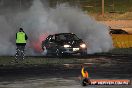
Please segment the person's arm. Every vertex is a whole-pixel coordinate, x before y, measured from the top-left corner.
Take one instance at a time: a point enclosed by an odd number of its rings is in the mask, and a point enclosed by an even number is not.
[[[17,38],[17,32],[16,34],[16,40]]]
[[[86,70],[85,75],[87,79],[89,76],[88,72]]]
[[[29,39],[28,38],[26,34],[25,35],[25,40]]]
[[[81,72],[82,76],[85,77],[84,67],[82,67]]]

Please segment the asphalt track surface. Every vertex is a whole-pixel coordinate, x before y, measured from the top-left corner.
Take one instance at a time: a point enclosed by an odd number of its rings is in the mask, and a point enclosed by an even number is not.
[[[25,68],[15,69],[9,70],[11,69],[1,70],[0,73],[0,88],[84,88],[81,86],[80,75],[80,65],[76,64],[67,64],[60,67],[56,66],[40,66],[32,68]],[[90,79],[130,79],[131,81],[132,77],[132,56],[130,55],[90,55],[91,56],[83,57],[74,57],[75,58],[79,59],[80,60],[86,60],[90,63],[83,63],[86,69],[87,70],[88,70],[90,77]],[[97,86],[90,86],[84,87],[86,88],[132,88],[132,85],[101,85]],[[68,57],[68,59],[72,59],[73,57],[70,57]],[[49,56],[49,59],[56,59],[54,58],[50,58]]]

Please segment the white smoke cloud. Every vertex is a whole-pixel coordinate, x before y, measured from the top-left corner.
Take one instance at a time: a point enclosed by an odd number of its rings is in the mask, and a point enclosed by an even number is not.
[[[92,18],[79,9],[74,7],[71,7],[65,4],[61,4],[56,7],[56,9],[53,9],[53,10],[50,14],[51,17],[49,18],[53,19],[54,23],[56,23],[58,26],[59,32],[68,32],[66,31],[71,32],[76,34],[81,38],[85,40],[85,41],[88,45],[88,53],[102,52],[106,52],[113,48],[111,36],[109,34],[108,28],[107,26],[96,21]]]
[[[12,30],[11,26],[9,26],[4,16],[0,16],[0,55],[8,55],[6,54],[10,55],[14,54],[15,50],[14,44],[12,42],[14,41],[11,39],[14,32]]]
[[[32,43],[38,43],[38,46],[40,46],[41,42],[41,40],[39,40],[39,37],[43,35],[45,36],[45,33],[48,33],[53,34],[51,33],[71,32],[76,34],[85,41],[88,45],[88,53],[102,52],[106,52],[112,49],[112,40],[110,36],[108,31],[108,27],[103,24],[97,22],[92,18],[83,12],[83,11],[76,7],[72,7],[66,4],[61,4],[56,6],[56,8],[47,8],[38,0],[34,0],[33,5],[28,9],[24,12],[20,12],[14,15],[6,16],[0,16],[0,27],[2,28],[0,31],[0,36],[4,36],[5,30],[8,31],[8,36],[7,34],[4,38],[0,37],[0,55],[13,55],[15,52],[15,37],[11,37],[15,35],[16,29],[17,31],[19,27],[22,27],[25,31],[27,34],[29,38],[29,41],[27,45],[26,53],[30,55],[36,55],[36,53],[34,50],[34,44]]]

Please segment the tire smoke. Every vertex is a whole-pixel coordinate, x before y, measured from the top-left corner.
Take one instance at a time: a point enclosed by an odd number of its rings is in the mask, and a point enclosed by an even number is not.
[[[72,7],[67,4],[60,4],[55,7],[56,8],[44,7],[44,4],[39,0],[34,0],[32,6],[29,8],[27,10],[15,13],[10,13],[6,15],[0,15],[0,28],[1,26],[0,35],[0,55],[14,55],[15,53],[15,33],[18,31],[19,27],[22,27],[27,34],[29,38],[26,49],[26,54],[29,55],[41,55],[42,50],[41,49],[41,43],[48,35],[49,34],[59,33],[70,32],[74,33],[86,42],[88,47],[88,53],[106,52],[113,48],[111,36],[109,34],[108,28],[107,26],[96,21],[85,13],[80,9],[76,7]]]

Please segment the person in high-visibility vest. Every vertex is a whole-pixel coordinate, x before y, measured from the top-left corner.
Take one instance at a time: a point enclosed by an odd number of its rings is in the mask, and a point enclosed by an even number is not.
[[[89,77],[88,71],[86,71],[84,70],[84,66],[82,64],[81,69],[81,73],[83,78],[82,83],[83,86],[86,86],[88,83],[90,86],[91,83]]]
[[[15,58],[18,59],[19,53],[20,51],[22,55],[22,59],[24,59],[25,55],[24,51],[26,43],[27,43],[27,40],[28,38],[26,34],[21,27],[19,30],[20,31],[16,33],[16,47],[17,45],[16,51]]]

